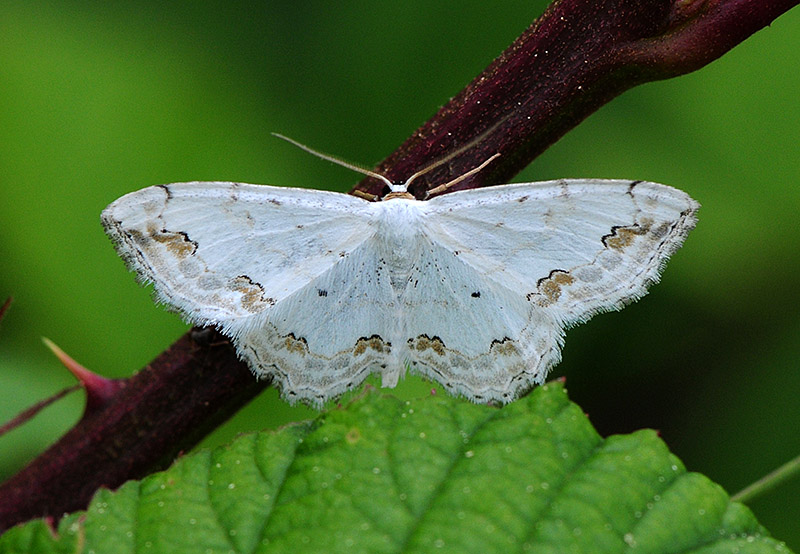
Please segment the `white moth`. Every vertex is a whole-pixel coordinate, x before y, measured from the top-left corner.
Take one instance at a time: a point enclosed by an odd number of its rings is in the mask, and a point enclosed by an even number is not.
[[[238,353],[257,377],[272,377],[286,399],[318,405],[360,384],[371,373],[380,373],[383,385],[393,387],[407,370],[439,382],[450,392],[477,402],[509,402],[544,380],[550,368],[559,361],[564,329],[640,298],[694,226],[699,205],[685,193],[664,185],[638,181],[604,180],[567,180],[503,185],[450,193],[420,202],[405,192],[411,179],[378,202],[335,192],[223,182],[192,182],[149,187],[123,196],[104,209],[101,220],[121,255],[140,280],[153,283],[157,298],[183,315],[191,324],[216,326],[232,339]]]

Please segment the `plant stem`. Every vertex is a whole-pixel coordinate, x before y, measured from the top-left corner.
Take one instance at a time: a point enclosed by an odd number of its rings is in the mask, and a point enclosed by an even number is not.
[[[747,503],[777,486],[784,481],[800,473],[800,455],[746,487],[737,493],[731,496],[731,500],[736,502]]]

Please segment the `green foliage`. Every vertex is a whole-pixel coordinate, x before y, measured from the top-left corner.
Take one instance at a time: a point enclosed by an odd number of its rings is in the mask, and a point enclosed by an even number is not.
[[[331,410],[315,419],[276,431],[244,435],[227,446],[182,457],[167,471],[124,484],[117,492],[99,491],[86,513],[73,514],[61,520],[56,538],[41,520],[12,529],[0,539],[0,552],[189,552],[461,552],[620,552],[629,548],[640,552],[790,552],[769,536],[746,507],[730,501],[723,489],[698,473],[689,473],[654,432],[648,430],[601,439],[579,407],[569,401],[561,383],[552,383],[501,409],[479,406],[442,396],[410,401],[370,391],[345,408]]]

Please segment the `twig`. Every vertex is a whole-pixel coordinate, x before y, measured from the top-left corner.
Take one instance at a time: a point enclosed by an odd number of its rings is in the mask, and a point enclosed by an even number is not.
[[[800,473],[800,455],[749,485],[737,493],[731,496],[731,500],[737,502],[746,503],[774,488],[779,484],[792,477]]]

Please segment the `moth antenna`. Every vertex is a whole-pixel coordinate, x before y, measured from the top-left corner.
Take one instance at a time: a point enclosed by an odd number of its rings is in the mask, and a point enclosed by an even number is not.
[[[449,161],[456,157],[465,151],[473,147],[490,134],[511,115],[507,115],[488,129],[477,136],[465,144],[453,151],[443,157],[436,160],[427,166],[415,173],[406,180],[405,185],[407,190],[411,183],[417,178]],[[446,185],[451,186],[460,180],[472,174],[480,169],[476,169],[459,177],[458,180],[452,181]],[[480,166],[481,169],[499,153]],[[428,196],[433,192],[428,191]],[[434,190],[441,188],[437,187]]]
[[[393,190],[397,187],[389,179],[382,175],[370,170],[352,163],[348,162],[336,157],[313,149],[295,140],[283,135],[273,132],[272,135],[286,141],[303,150],[313,155],[354,171],[379,179],[385,183]]]
[[[444,191],[470,176],[477,173],[487,166],[487,165],[500,156],[500,152],[495,154],[476,167],[454,179],[444,184],[438,186],[428,191],[427,190],[426,198],[427,198],[434,194],[438,194]]]

